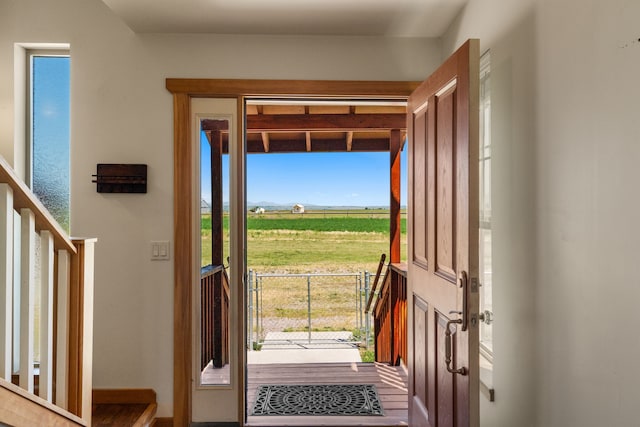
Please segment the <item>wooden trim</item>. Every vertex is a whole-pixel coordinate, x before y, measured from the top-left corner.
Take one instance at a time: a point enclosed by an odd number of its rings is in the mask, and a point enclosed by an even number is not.
[[[156,392],[151,389],[94,389],[92,392],[93,404],[147,404],[156,403]]]
[[[295,96],[357,97],[374,98],[378,97],[387,98],[405,98],[418,87],[421,82],[404,81],[355,81],[321,80],[267,80],[245,79],[185,79],[167,78],[166,87],[172,94],[186,94],[196,97],[212,97],[261,96],[265,95],[280,96]]]
[[[246,309],[247,305],[245,287],[241,289],[236,289],[236,296],[232,301],[235,301],[235,318],[233,317],[234,307],[229,306],[229,317],[228,330],[231,331],[230,325],[235,324],[240,331],[239,336],[237,336],[236,357],[238,364],[235,368],[238,383],[236,387],[237,391],[237,400],[238,404],[237,413],[237,418],[241,426],[244,425],[246,410],[246,392],[245,388],[246,382],[246,353],[245,349],[247,325],[246,324]],[[237,115],[236,116],[236,137],[239,143],[246,140],[246,129],[244,129],[245,107],[245,100],[242,96],[238,96],[236,100]],[[238,219],[238,213],[242,213],[242,234],[239,240],[246,242],[244,225],[246,222],[246,207],[245,193],[246,184],[243,176],[235,178],[242,189],[242,194],[239,194],[240,199],[240,203],[243,207],[241,212],[236,212],[234,216]],[[231,253],[231,256],[237,260],[240,260],[244,253],[244,247]],[[238,173],[242,172],[246,166],[244,157],[237,159],[236,164],[241,164],[242,168]],[[229,352],[233,348],[234,342],[229,335]],[[238,261],[230,262],[232,268],[239,265]],[[230,376],[233,380],[233,371]],[[246,283],[243,279],[240,283]],[[229,154],[233,151],[229,149]],[[233,191],[234,187],[229,189]]]
[[[89,424],[80,418],[66,411],[39,397],[29,393],[17,386],[3,379],[0,379],[0,410],[0,420],[9,425],[49,426],[47,425],[64,426],[86,426]]]
[[[193,261],[192,242],[192,152],[190,133],[190,97],[185,94],[176,93],[173,100],[174,111],[174,272],[174,397],[173,419],[175,427],[188,427],[191,416],[192,322],[192,305],[191,290],[193,281],[192,272]]]
[[[173,422],[176,427],[187,427],[191,418],[192,312],[191,296],[193,279],[192,226],[192,157],[190,111],[190,97],[205,97],[218,98],[233,97],[238,99],[238,138],[244,141],[244,96],[302,96],[400,99],[406,99],[421,82],[347,81],[256,80],[228,79],[180,79],[168,78],[165,86],[173,95],[174,127],[174,326],[174,395]],[[238,358],[241,366],[236,367],[239,384],[238,390],[239,418],[242,425],[245,411],[244,378],[244,329],[244,293],[241,289],[237,303],[237,318],[229,319],[238,326]]]

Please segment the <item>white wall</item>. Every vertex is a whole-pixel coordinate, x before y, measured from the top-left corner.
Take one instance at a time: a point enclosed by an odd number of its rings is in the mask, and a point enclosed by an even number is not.
[[[640,30],[638,26],[640,3],[634,0],[525,0],[472,0],[442,41],[446,55],[468,37],[480,37],[484,49],[491,48],[492,70],[493,179],[495,328],[494,332],[496,404],[483,403],[483,426],[621,426],[638,425],[638,394],[640,347],[636,302],[640,297],[640,277],[634,269],[640,258],[640,202],[636,196],[640,173],[640,124],[637,101],[640,97]]]
[[[150,240],[173,240],[172,98],[165,88],[166,77],[398,80],[422,80],[440,62],[440,42],[436,40],[328,37],[261,37],[190,35],[135,35],[99,0],[0,0],[0,153],[10,160],[14,158],[13,44],[17,42],[66,42],[71,44],[72,234],[97,237],[96,256],[94,386],[98,388],[153,388],[158,394],[159,416],[172,416],[173,263],[149,260]],[[148,193],[144,195],[97,194],[91,180],[97,163],[148,163]]]

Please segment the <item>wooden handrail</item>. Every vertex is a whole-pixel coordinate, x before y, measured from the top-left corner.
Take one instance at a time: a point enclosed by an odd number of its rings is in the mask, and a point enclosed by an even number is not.
[[[382,305],[388,298],[390,287],[390,277],[389,275],[391,270],[389,266],[386,271],[382,282],[382,286],[380,290],[379,296],[374,305],[373,309],[374,317],[379,314],[379,309]]]
[[[226,268],[222,265],[208,265],[201,268],[201,280],[213,275],[219,272],[223,272],[224,279],[222,283],[223,283],[224,291],[228,299],[230,294],[229,284],[229,280]]]
[[[390,268],[395,272],[406,279],[408,275],[408,268],[406,263],[390,263]]]
[[[67,234],[44,206],[21,179],[17,175],[12,168],[4,158],[0,156],[0,182],[8,184],[13,189],[13,197],[14,209],[19,212],[22,208],[27,208],[34,212],[35,218],[35,225],[36,231],[49,230],[53,235],[56,249],[64,249],[75,255],[76,249]]]
[[[227,269],[223,267],[223,282],[222,280],[223,288],[224,292],[227,299],[227,301],[230,297],[229,278],[227,274]]]
[[[402,360],[407,361],[407,291],[406,286],[407,278],[406,265],[399,263],[392,263],[387,269],[379,296],[373,308],[375,331],[375,357],[377,362],[385,362],[397,366]]]
[[[15,400],[19,411],[27,413],[31,408],[39,412],[44,411],[42,420],[57,417],[56,413],[73,414],[83,420],[84,425],[91,424],[91,397],[92,381],[94,244],[96,239],[71,239],[38,198],[19,177],[5,159],[0,156],[0,230],[0,263],[0,303],[13,307],[13,258],[20,258],[20,370],[17,377],[21,392],[12,394],[11,399]],[[13,344],[6,333],[0,333],[0,357],[3,367],[0,377],[11,381],[12,372],[6,373],[5,362],[11,358]],[[35,395],[35,381],[33,352],[37,326],[40,330],[40,366],[38,396]],[[40,291],[41,305],[39,311],[35,307],[36,269],[38,267],[41,282]],[[0,319],[3,328],[12,321],[12,309],[4,310],[5,317]],[[64,425],[65,421],[47,422],[30,425]],[[32,405],[41,398],[48,403],[36,409]],[[39,263],[36,259],[36,240],[40,241]],[[16,239],[20,239],[20,253],[13,250]],[[41,324],[36,326],[32,320],[38,315]],[[20,231],[14,235],[13,230],[20,223]],[[20,220],[14,221],[15,212],[20,215]]]
[[[380,276],[386,258],[386,254],[382,254],[379,263],[374,281],[373,285],[372,286],[365,309],[365,314],[368,314],[375,294],[375,292]]]
[[[204,278],[212,275],[224,269],[224,265],[208,265],[206,266],[201,268],[201,278]]]

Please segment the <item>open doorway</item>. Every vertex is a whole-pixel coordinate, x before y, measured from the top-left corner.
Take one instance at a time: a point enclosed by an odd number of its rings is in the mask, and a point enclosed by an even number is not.
[[[245,323],[244,278],[237,274],[231,276],[231,292],[236,292],[237,297],[231,299],[230,320],[233,331],[230,336],[231,384],[208,390],[195,389],[193,385],[199,374],[195,364],[196,352],[196,323],[194,319],[194,284],[199,281],[198,260],[193,248],[200,231],[198,226],[194,226],[194,210],[199,214],[200,202],[194,175],[194,153],[197,142],[193,136],[197,128],[194,117],[198,112],[216,113],[219,109],[203,105],[201,101],[230,104],[219,111],[231,117],[231,129],[242,134],[244,127],[244,101],[247,96],[272,96],[276,94],[289,97],[314,95],[371,99],[405,99],[420,83],[416,82],[316,81],[199,80],[178,79],[167,79],[167,89],[173,94],[174,112],[174,145],[175,163],[174,186],[174,236],[175,242],[174,277],[174,422],[178,425],[187,425],[192,421],[225,421],[246,423],[246,391],[244,387],[246,375],[245,366],[246,351],[243,344],[246,339],[246,330],[238,326]],[[235,225],[231,223],[232,241],[238,243],[231,251],[231,270],[244,271],[243,235],[244,231],[244,176],[238,172],[244,170],[244,156],[235,156],[231,164],[231,182],[234,199],[230,210],[236,213]],[[233,150],[244,150],[244,144],[233,143]],[[364,420],[361,425],[376,425],[372,420]],[[204,416],[198,415],[204,408],[212,408]],[[234,135],[233,141],[242,140]],[[210,396],[215,396],[214,405]]]
[[[204,392],[193,387],[199,372],[194,367],[194,330],[193,287],[198,281],[198,261],[194,256],[194,244],[201,229],[193,224],[194,212],[199,213],[200,195],[194,191],[194,149],[198,141],[192,138],[199,100],[228,100],[231,121],[243,136],[245,128],[245,97],[266,96],[306,96],[310,94],[338,97],[408,99],[412,102],[409,134],[411,143],[410,180],[411,203],[408,258],[414,268],[420,268],[428,245],[431,253],[433,241],[426,242],[425,238],[438,236],[431,226],[426,234],[427,218],[436,218],[422,210],[416,221],[416,208],[433,207],[434,188],[427,186],[427,159],[436,159],[431,150],[434,146],[434,127],[443,131],[442,145],[447,153],[458,152],[460,160],[474,158],[473,162],[461,162],[462,181],[450,180],[442,182],[458,184],[468,203],[460,209],[448,210],[472,219],[477,205],[477,171],[476,165],[477,117],[471,112],[477,112],[478,40],[469,40],[430,77],[423,82],[310,81],[167,79],[167,89],[173,94],[174,116],[174,363],[174,425],[188,425],[192,421],[199,421],[196,411],[213,407],[206,418],[246,425],[247,415],[245,330],[246,294],[244,274],[231,275],[230,330],[230,351],[232,366],[230,385]],[[459,415],[475,426],[479,422],[478,353],[477,331],[462,328],[453,338],[449,326],[452,322],[465,324],[471,311],[471,324],[477,324],[477,295],[473,296],[476,275],[477,233],[473,220],[460,222],[468,238],[463,248],[459,289],[455,280],[449,288],[459,311],[445,307],[442,312],[461,313],[463,318],[436,324],[448,330],[443,334],[449,344],[460,342],[459,356],[470,363],[454,370],[450,365],[450,353],[444,355],[445,363],[433,364],[434,352],[425,357],[423,350],[441,351],[442,346],[427,346],[424,338],[428,336],[424,315],[416,316],[414,309],[433,310],[417,292],[416,285],[425,284],[412,275],[409,314],[409,362],[411,406],[409,417],[413,423],[437,409],[438,401],[425,397],[443,394],[452,408],[440,414],[447,419]],[[231,152],[240,152],[231,163],[232,220],[231,229],[231,269],[238,272],[245,271],[244,144],[235,136],[229,147]],[[443,120],[434,121],[434,104],[426,101],[433,95],[443,97],[442,109],[454,114],[443,114]],[[402,335],[382,325],[380,330],[393,339],[388,349],[392,361],[401,346],[393,341]],[[437,378],[445,367],[448,372],[442,376],[459,375],[460,383],[430,381],[425,385],[424,378]],[[446,177],[453,177],[451,165],[442,164],[439,170]],[[357,425],[376,425],[372,419],[361,420]],[[455,194],[443,185],[437,190],[448,195]],[[441,235],[448,236],[455,230],[449,226]],[[465,268],[470,262],[471,286]],[[343,420],[331,419],[324,422],[346,424]],[[402,273],[395,275],[396,284],[402,282]],[[394,313],[392,297],[387,313]],[[452,146],[469,142],[468,146],[461,145],[462,151]],[[443,158],[451,163],[455,156],[449,155]],[[449,236],[443,247],[451,247]],[[451,224],[451,215],[442,225]],[[391,268],[393,285],[395,268]],[[310,424],[306,419],[300,425]]]
[[[391,284],[390,263],[400,271],[406,246],[406,207],[402,203],[401,188],[406,189],[405,101],[294,99],[248,99],[246,107],[246,152],[247,344],[247,412],[249,425],[309,425],[339,422],[344,425],[362,424],[361,416],[383,416],[371,421],[377,425],[401,425],[407,421],[407,396],[406,373],[402,366],[403,330],[381,330],[390,325],[390,315],[384,312],[384,291],[389,299],[393,285],[397,303],[401,284],[397,279]],[[361,405],[345,402],[362,391],[362,386],[371,386],[375,394],[370,413],[361,411]],[[351,387],[344,398],[336,397],[336,389]],[[401,306],[387,304],[387,310],[401,313]]]

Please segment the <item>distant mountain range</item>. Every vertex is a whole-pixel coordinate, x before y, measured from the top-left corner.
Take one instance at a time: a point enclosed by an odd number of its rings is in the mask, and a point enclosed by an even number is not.
[[[306,210],[347,210],[370,209],[389,209],[389,205],[373,205],[367,206],[345,205],[342,206],[328,205],[304,204]],[[260,202],[248,202],[246,207],[250,210],[257,207],[261,207],[268,211],[271,210],[289,210],[297,203],[291,203],[285,204],[266,201],[262,201]],[[207,201],[203,200],[201,206],[203,210],[210,210],[210,206]],[[228,212],[228,203],[224,203],[223,209]],[[402,206],[403,210],[407,206]]]
[[[302,203],[305,207],[305,209],[312,210],[334,210],[357,209],[387,209],[390,207],[382,205],[378,206],[334,206],[324,205],[308,204]],[[290,203],[286,204],[264,201],[259,202],[247,202],[247,208],[251,209],[255,207],[261,207],[267,210],[288,210],[292,208],[296,203]],[[225,203],[225,209],[227,207]]]

